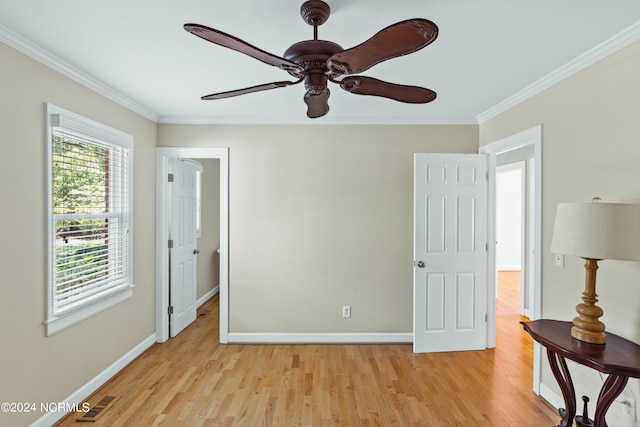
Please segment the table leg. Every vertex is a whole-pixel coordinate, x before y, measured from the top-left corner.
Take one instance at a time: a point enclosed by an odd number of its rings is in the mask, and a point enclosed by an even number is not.
[[[594,417],[594,427],[607,427],[606,418],[606,414],[610,406],[618,395],[622,392],[628,381],[628,377],[610,374],[604,383],[599,395],[597,403],[596,410]]]
[[[576,413],[576,401],[573,383],[564,357],[561,356],[547,348],[547,354],[551,369],[562,392],[566,408],[561,424],[556,427],[569,427],[573,425],[573,421]]]

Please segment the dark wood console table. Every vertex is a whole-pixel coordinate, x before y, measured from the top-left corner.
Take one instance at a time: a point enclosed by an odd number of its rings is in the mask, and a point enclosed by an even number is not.
[[[576,396],[565,358],[609,375],[600,390],[594,417],[594,427],[608,427],[605,419],[607,411],[617,396],[621,393],[630,377],[640,378],[640,345],[634,343],[611,333],[607,332],[606,344],[593,344],[577,340],[570,335],[571,322],[543,319],[529,322],[520,322],[533,339],[538,342],[546,348],[551,369],[561,389],[566,407],[566,411],[559,427],[572,427],[576,411]]]

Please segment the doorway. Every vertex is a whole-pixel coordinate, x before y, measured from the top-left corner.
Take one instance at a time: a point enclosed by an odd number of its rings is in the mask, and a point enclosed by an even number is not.
[[[169,231],[170,194],[168,178],[170,158],[219,159],[219,170],[220,226],[219,269],[220,319],[220,343],[227,343],[228,337],[228,285],[229,247],[228,241],[229,231],[229,151],[227,147],[164,147],[156,149],[156,342],[165,342],[169,336]]]
[[[516,153],[510,153],[510,162],[514,157],[523,159],[512,163],[502,164],[501,155],[497,155],[498,165],[496,171],[496,268],[497,272],[503,272],[498,277],[512,276],[514,280],[509,281],[520,285],[512,291],[517,292],[517,309],[521,315],[531,319],[533,315],[533,264],[534,248],[532,243],[534,228],[531,223],[533,216],[532,208],[534,201],[530,197],[535,191],[535,186],[533,182],[533,150],[531,146],[525,146]],[[498,300],[502,296],[497,292]]]
[[[479,153],[489,155],[489,208],[488,241],[495,243],[488,246],[488,284],[493,282],[494,286],[489,286],[488,315],[488,347],[495,347],[496,343],[495,337],[497,268],[496,253],[496,172],[499,164],[507,164],[525,161],[529,166],[526,173],[527,190],[525,199],[528,204],[527,208],[523,209],[525,213],[525,231],[529,235],[525,244],[525,254],[523,264],[530,286],[526,292],[528,296],[530,307],[529,317],[533,320],[540,318],[541,314],[541,290],[542,258],[541,254],[542,234],[542,125],[534,127],[516,134],[480,147]],[[542,349],[537,342],[534,346],[533,390],[536,394],[540,394]]]

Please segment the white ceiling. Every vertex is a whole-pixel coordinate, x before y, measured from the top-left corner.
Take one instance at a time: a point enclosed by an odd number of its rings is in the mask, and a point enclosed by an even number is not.
[[[640,0],[560,0],[326,0],[333,10],[329,19],[319,30],[319,38],[336,42],[346,49],[355,46],[385,27],[401,20],[420,17],[434,21],[440,29],[438,40],[419,52],[379,64],[363,74],[396,83],[423,86],[438,92],[436,101],[422,105],[404,104],[382,98],[349,94],[331,84],[330,111],[323,119],[307,119],[303,85],[298,85],[221,100],[200,101],[202,95],[292,78],[285,72],[234,51],[204,41],[182,30],[184,22],[198,23],[224,31],[273,54],[282,55],[290,44],[313,37],[312,27],[303,22],[298,11],[303,0],[236,0],[223,2],[211,0],[111,0],[107,2],[84,0],[0,0],[0,39],[154,120],[173,123],[230,123],[337,124],[365,123],[392,124],[475,123],[495,107],[513,102],[544,80],[546,85],[606,51],[602,44],[640,39]]]

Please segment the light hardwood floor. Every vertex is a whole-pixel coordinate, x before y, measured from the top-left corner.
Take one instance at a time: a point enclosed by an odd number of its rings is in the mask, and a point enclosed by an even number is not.
[[[93,424],[97,426],[427,426],[556,426],[559,417],[553,408],[532,392],[532,340],[522,329],[517,308],[519,273],[501,272],[497,317],[497,348],[489,350],[451,353],[413,354],[411,344],[364,345],[218,345],[218,298],[214,298],[201,307],[199,313],[208,312],[208,316],[197,320],[176,338],[153,346],[87,400],[92,406],[106,395],[118,396],[117,401]],[[73,414],[60,421],[57,426],[81,426]]]

